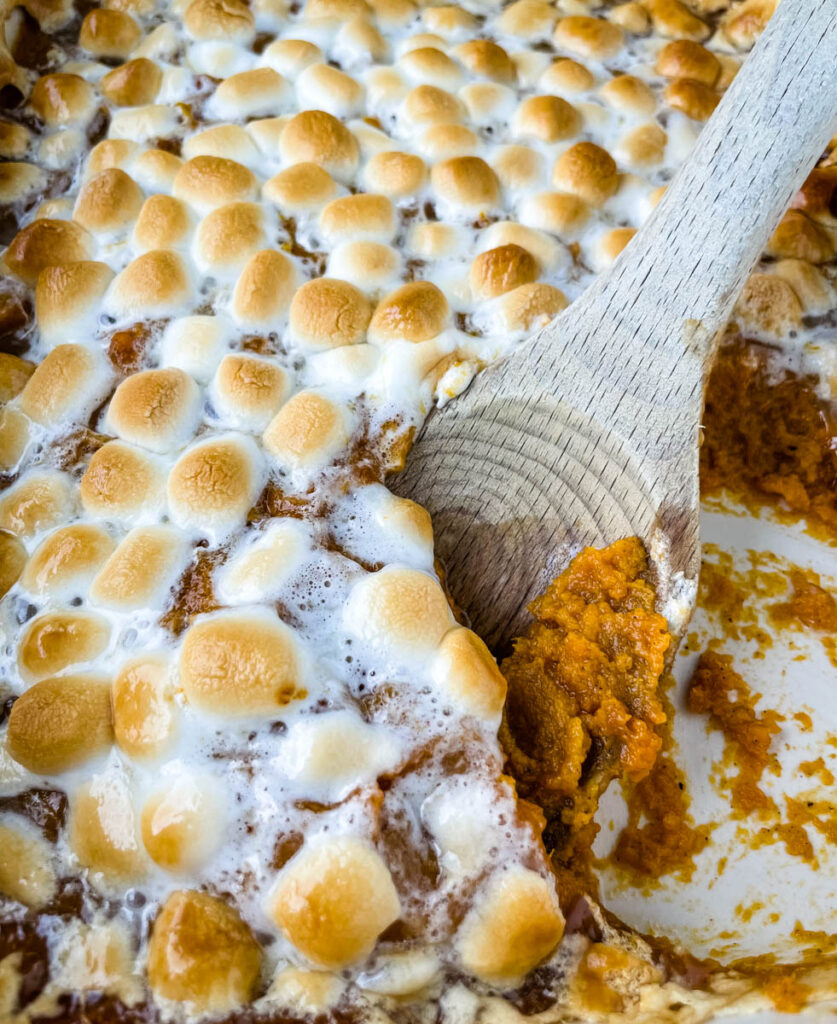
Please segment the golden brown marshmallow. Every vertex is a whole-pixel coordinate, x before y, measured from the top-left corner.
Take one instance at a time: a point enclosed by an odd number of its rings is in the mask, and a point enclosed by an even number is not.
[[[96,144],[91,150],[84,167],[85,179],[89,178],[105,170],[116,167],[124,170],[141,153],[141,148],[138,143],[128,139],[117,139],[107,138]]]
[[[410,80],[418,84],[426,84],[449,90],[456,90],[463,82],[463,73],[461,67],[453,60],[440,50],[432,46],[414,48],[402,56],[399,62],[399,70],[406,74]]]
[[[298,284],[298,273],[293,263],[283,254],[275,250],[267,249],[254,254],[244,267],[236,283],[232,300],[232,310],[237,321],[254,328],[275,326],[276,321],[288,308]]]
[[[652,115],[656,108],[656,101],[653,92],[642,80],[632,75],[624,74],[613,78],[601,88],[600,94],[612,108],[627,113],[641,115]]]
[[[739,50],[749,50],[764,30],[775,9],[777,0],[745,0],[743,2],[727,9],[721,20],[721,32]]]
[[[254,174],[242,164],[221,157],[204,155],[192,158],[182,165],[177,172],[172,189],[173,196],[187,202],[200,213],[204,214],[232,202],[254,200],[258,194],[258,183]]]
[[[323,61],[323,54],[319,47],[312,42],[300,39],[276,39],[267,46],[263,53],[263,60],[281,74],[292,79],[309,65]]]
[[[506,145],[498,148],[493,155],[492,166],[500,182],[507,189],[530,189],[540,181],[544,172],[544,161],[542,156],[529,147],[521,145]]]
[[[564,923],[552,882],[523,867],[511,867],[495,875],[461,925],[457,935],[457,948],[464,969],[484,981],[503,986],[516,984],[555,948],[563,935]]]
[[[28,688],[14,703],[9,718],[6,746],[10,755],[30,771],[40,775],[58,774],[80,765],[106,750],[112,742],[110,695],[108,682],[99,676],[85,675],[70,675],[41,681]]]
[[[538,275],[538,267],[537,262],[530,252],[515,244],[507,244],[486,251],[477,256],[472,264],[470,272],[470,285],[475,296],[482,298],[495,298],[521,285],[535,281]]]
[[[332,245],[345,241],[362,240],[388,243],[393,240],[397,226],[394,208],[390,200],[385,196],[368,193],[360,193],[335,199],[325,206],[320,215],[319,224],[324,237]]]
[[[234,909],[216,897],[196,891],[179,890],[169,897],[155,920],[148,947],[148,979],[152,992],[159,998],[185,1003],[196,1013],[222,1013],[234,1010],[250,1001],[255,993],[261,970],[261,950],[249,928]]]
[[[247,353],[230,353],[221,360],[215,375],[210,391],[214,407],[227,424],[240,429],[258,432],[262,431],[284,402],[290,389],[290,382],[286,373],[278,364],[268,359]]]
[[[770,272],[777,274],[789,283],[802,303],[803,309],[807,312],[818,312],[828,310],[833,299],[833,291],[827,278],[818,268],[803,260],[795,259],[780,259],[769,267]]]
[[[209,156],[233,161],[251,167],[259,161],[260,157],[258,148],[249,134],[242,126],[234,124],[219,124],[204,129],[191,136],[183,143],[182,154],[187,161],[202,156]]]
[[[619,175],[615,162],[608,152],[592,142],[581,142],[574,145],[559,157],[553,169],[553,184],[558,188],[577,196],[592,206],[600,206],[616,192],[619,186]]]
[[[153,103],[159,91],[163,75],[158,65],[146,58],[142,57],[130,61],[111,71],[102,79],[101,88],[104,95],[117,106],[139,106]]]
[[[425,7],[422,13],[422,22],[425,28],[430,32],[446,38],[468,34],[472,34],[477,24],[476,20],[470,12],[453,5]]]
[[[193,39],[204,40],[213,39],[228,40],[245,44],[254,36],[254,16],[247,4],[240,0],[192,0],[184,14],[184,25],[188,33]]]
[[[10,471],[15,467],[23,455],[31,438],[31,424],[28,418],[17,408],[10,406],[0,407],[0,469]]]
[[[481,158],[472,156],[454,158],[435,165],[431,172],[431,183],[437,196],[453,205],[469,211],[480,212],[495,206],[499,199],[499,182],[495,173]]]
[[[180,683],[189,703],[203,711],[226,716],[280,716],[287,706],[305,696],[301,674],[301,653],[294,632],[266,609],[255,612],[227,611],[199,618],[186,632],[180,654]]]
[[[596,245],[598,263],[603,267],[608,267],[614,262],[636,233],[636,228],[615,228],[601,236]]]
[[[556,47],[582,57],[602,60],[615,56],[623,45],[623,33],[617,25],[603,19],[584,16],[571,16],[560,19],[557,23],[553,35],[553,41]]]
[[[550,143],[575,136],[580,131],[582,124],[582,117],[571,104],[557,96],[543,95],[526,98],[520,105],[515,114],[513,125],[515,135],[519,137],[531,137]]]
[[[312,97],[309,101],[337,116],[347,117],[361,113],[363,105],[364,91],[362,85],[349,75],[325,63],[312,64],[300,73],[296,85],[299,95]]]
[[[644,167],[656,165],[663,160],[665,149],[668,139],[666,134],[657,122],[649,122],[633,129],[621,138],[616,148],[617,154],[624,163],[632,167]]]
[[[293,214],[318,211],[337,194],[337,187],[330,175],[317,164],[310,162],[302,162],[289,167],[270,178],[263,186],[263,196],[276,205],[283,214]]]
[[[641,3],[631,0],[620,4],[608,10],[609,19],[621,27],[624,31],[634,35],[644,35],[650,30],[650,20],[647,12]]]
[[[19,402],[20,410],[31,419],[41,424],[51,426],[70,421],[84,423],[109,390],[111,382],[111,373],[102,355],[94,349],[75,344],[65,344],[54,347],[36,368],[20,395]]]
[[[516,69],[505,50],[496,43],[486,39],[472,39],[459,45],[452,51],[454,56],[464,64],[472,74],[504,84],[513,84],[516,80]]]
[[[412,154],[396,151],[387,151],[374,155],[364,169],[364,183],[370,190],[392,198],[403,198],[415,195],[422,187],[426,179],[426,168],[421,158]]]
[[[544,232],[522,225],[515,221],[497,221],[483,231],[480,238],[480,247],[483,251],[503,245],[514,244],[528,251],[535,259],[539,269],[552,269],[558,261],[561,253],[561,247]]]
[[[402,264],[400,254],[390,246],[371,241],[345,242],[336,247],[329,256],[328,273],[351,283],[368,292],[376,292],[393,282],[399,276]]]
[[[347,444],[350,436],[350,425],[346,411],[325,396],[313,390],[303,390],[295,394],[279,411],[265,430],[262,438],[265,448],[284,465],[291,469],[311,469],[321,465]]]
[[[91,237],[79,224],[69,221],[42,218],[34,221],[18,232],[12,240],[4,256],[5,263],[14,274],[31,287],[35,286],[39,274],[45,267],[87,260],[92,255],[93,245]]]
[[[556,18],[555,8],[544,0],[516,0],[504,8],[498,20],[498,27],[503,34],[527,40],[534,41],[548,38],[552,31]]]
[[[284,105],[287,85],[283,77],[271,67],[262,67],[234,74],[220,83],[209,102],[209,108],[213,115],[220,118],[247,118],[271,114]]]
[[[442,639],[432,665],[432,677],[435,685],[468,713],[484,719],[496,719],[501,714],[506,694],[506,682],[489,650],[480,638],[469,629],[457,626],[447,632]]]
[[[560,93],[571,93],[586,92],[593,88],[595,80],[591,72],[582,64],[569,58],[562,58],[554,62],[544,72],[539,81],[540,88]]]
[[[102,528],[92,525],[74,524],[57,530],[44,539],[29,559],[21,577],[21,585],[29,592],[42,597],[67,599],[81,593],[93,578],[100,567],[114,550],[116,544]]]
[[[321,110],[308,110],[295,115],[287,124],[282,132],[279,142],[280,155],[285,163],[292,164],[311,162],[318,165],[338,180],[349,180],[357,168],[360,153],[357,140],[345,126],[333,116]]]
[[[67,474],[52,471],[40,472],[35,471],[27,474],[5,492],[0,500],[0,527],[22,537],[27,537],[67,521],[74,513],[74,488]]]
[[[165,191],[171,191],[176,176],[184,161],[174,154],[162,149],[154,148],[140,153],[132,165],[132,173],[145,191],[151,193]]]
[[[69,827],[70,846],[80,865],[103,878],[106,883],[125,883],[139,878],[145,873],[146,863],[139,841],[136,819],[129,788],[125,780],[119,776],[101,775],[82,785],[72,800]]]
[[[176,529],[167,525],[134,527],[120,543],[101,568],[90,586],[89,600],[91,604],[120,611],[128,611],[146,608],[158,608],[166,602],[169,591],[180,575],[190,556],[191,549],[185,537]]]
[[[133,232],[133,243],[135,248],[141,252],[176,248],[185,244],[190,234],[192,223],[189,211],[185,203],[171,196],[164,194],[156,194],[148,197],[141,207]]]
[[[670,106],[681,111],[695,120],[706,121],[710,117],[720,100],[720,95],[701,82],[683,78],[675,80],[669,83],[664,91],[664,97]]]
[[[370,340],[378,344],[399,340],[414,342],[421,342],[437,336],[447,326],[449,315],[448,303],[442,291],[430,282],[416,281],[404,285],[383,298],[375,310],[369,329]]]
[[[718,80],[721,70],[720,62],[712,53],[699,43],[686,39],[680,39],[667,43],[658,54],[656,65],[657,72],[667,78],[675,79],[686,78],[700,82],[709,87],[713,87]]]
[[[51,899],[55,891],[55,874],[51,864],[52,850],[34,828],[21,820],[15,821],[10,817],[8,821],[0,823],[0,892],[6,897],[34,910],[41,907]]]
[[[195,253],[198,264],[208,273],[234,274],[244,266],[248,259],[264,247],[266,241],[263,212],[257,204],[245,202],[234,202],[216,209],[205,216],[198,226],[195,242]]]
[[[101,300],[113,278],[113,271],[104,263],[87,261],[44,267],[38,276],[35,292],[35,303],[37,319],[43,339],[49,343],[55,343],[62,339],[72,338],[88,327],[97,315]]]
[[[221,825],[213,798],[206,785],[188,777],[182,777],[152,795],[143,807],[141,817],[141,831],[144,848],[158,866],[169,872],[195,872],[208,860],[219,842]]]
[[[789,283],[778,275],[757,273],[750,276],[737,300],[733,315],[735,321],[747,332],[778,337],[784,336],[801,323],[803,309],[800,300]]]
[[[248,437],[233,434],[217,435],[196,444],[185,452],[170,471],[167,484],[167,494],[172,517],[176,523],[185,529],[202,529],[222,533],[243,524],[250,508],[257,498],[262,486],[262,458],[255,443]]]
[[[114,738],[121,750],[131,758],[154,758],[164,753],[172,741],[175,729],[174,708],[168,685],[168,663],[162,656],[149,654],[132,659],[123,665],[113,682],[111,694]]]
[[[173,367],[162,369],[148,370],[130,375],[116,389],[108,409],[107,420],[109,428],[124,440],[156,452],[167,452],[183,446],[194,435],[201,412],[201,392],[194,380],[183,371]]]
[[[140,41],[141,31],[136,21],[128,14],[121,11],[108,9],[94,9],[85,16],[79,34],[79,45],[96,56],[111,58],[126,58]]]
[[[0,599],[4,596],[17,581],[27,562],[27,555],[25,547],[15,535],[6,530],[0,530]]]
[[[707,38],[711,31],[708,25],[690,11],[686,5],[677,0],[644,0],[643,5],[650,16],[655,32],[667,38],[695,40],[699,42]]]
[[[558,288],[542,283],[523,284],[504,295],[500,305],[501,318],[508,331],[528,331],[544,326],[569,304],[568,299]]]
[[[157,508],[163,503],[165,480],[161,469],[146,453],[121,441],[110,441],[93,454],[79,485],[79,494],[85,511],[92,515],[124,522],[145,511]]]
[[[55,73],[40,77],[33,87],[29,102],[33,110],[44,123],[50,126],[64,126],[83,123],[91,118],[96,109],[96,94],[94,89],[86,80],[75,74]]]
[[[112,233],[124,228],[136,219],[143,201],[142,191],[133,179],[118,167],[101,172],[86,183],[79,194],[74,211],[74,219],[91,233]]]
[[[43,189],[47,179],[44,171],[40,168],[25,162],[6,162],[0,163],[0,203],[5,204],[17,203],[24,200],[35,192]]]
[[[40,680],[58,673],[69,666],[90,661],[106,649],[110,636],[110,625],[101,616],[88,612],[74,610],[49,612],[38,616],[30,621],[23,631],[18,651],[18,666],[22,677],[29,682]]]
[[[481,147],[481,141],[475,133],[463,125],[443,123],[432,126],[422,133],[420,142],[422,150],[429,159],[446,159],[454,157],[467,156],[473,153]]]
[[[464,119],[464,107],[457,97],[446,91],[431,85],[419,85],[410,91],[404,101],[404,113],[409,122],[415,126],[458,123]]]
[[[815,264],[825,263],[834,257],[835,247],[826,231],[800,211],[791,209],[783,217],[767,245],[767,253],[772,257],[803,259]]]
[[[295,341],[306,347],[320,349],[363,342],[372,312],[369,302],[360,290],[348,282],[337,279],[322,277],[309,281],[296,291],[290,306],[290,328]]]
[[[152,250],[137,257],[115,278],[105,299],[105,307],[119,319],[131,317],[146,319],[156,315],[163,316],[173,313],[183,305],[191,294],[192,286],[185,263],[176,252],[169,250]]]
[[[313,963],[323,967],[338,969],[363,959],[371,952],[378,936],[401,915],[399,899],[386,864],[372,847],[358,839],[346,836],[332,838],[302,849],[290,862],[281,874],[269,899],[268,913],[294,947]]]
[[[445,594],[434,578],[418,570],[389,566],[369,574],[354,585],[346,607],[344,616],[347,626],[352,633],[402,660],[433,653],[446,632],[455,624]]]

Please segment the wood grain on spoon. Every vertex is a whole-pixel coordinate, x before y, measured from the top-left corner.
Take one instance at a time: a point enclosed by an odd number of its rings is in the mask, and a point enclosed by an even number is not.
[[[788,204],[837,127],[837,0],[784,0],[699,138],[689,159],[646,224],[615,263],[577,302],[503,361],[479,375],[463,395],[429,417],[414,446],[405,471],[391,481],[393,489],[426,505],[434,520],[437,552],[446,566],[451,594],[470,616],[475,629],[496,649],[526,626],[526,607],[583,544],[603,545],[630,534],[642,537],[651,555],[662,609],[676,633],[685,626],[694,604],[699,564],[698,507],[698,439],[705,381],[715,343],[752,268]]]

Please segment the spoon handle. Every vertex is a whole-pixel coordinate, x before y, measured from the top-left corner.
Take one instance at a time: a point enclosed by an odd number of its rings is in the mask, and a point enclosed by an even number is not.
[[[599,371],[609,364],[617,388],[633,376],[633,362],[648,386],[679,389],[678,382],[691,391],[709,359],[714,339],[725,323],[748,276],[788,204],[837,127],[837,0],[783,0],[702,133],[689,160],[665,193],[658,207],[615,264],[582,298],[537,337],[534,347],[559,345]],[[681,363],[685,349],[698,364],[684,375]]]

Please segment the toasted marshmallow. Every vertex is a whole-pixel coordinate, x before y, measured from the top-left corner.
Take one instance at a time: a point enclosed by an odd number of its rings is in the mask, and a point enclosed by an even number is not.
[[[187,304],[193,293],[193,286],[184,261],[180,255],[170,250],[152,250],[137,257],[115,278],[105,299],[105,308],[118,319],[126,319],[130,317],[146,319],[151,317],[171,315],[179,311]]]
[[[8,160],[21,159],[26,156],[31,140],[31,134],[25,126],[4,121],[0,126],[0,155]]]
[[[184,25],[187,32],[193,40],[214,39],[228,40],[245,45],[250,42],[254,34],[254,16],[247,4],[240,0],[192,0],[184,14]]]
[[[104,263],[83,261],[44,268],[38,276],[35,293],[36,314],[42,338],[49,344],[70,340],[80,339],[94,331],[102,298],[114,276],[112,270]]]
[[[431,85],[420,85],[411,90],[403,101],[402,114],[410,126],[417,127],[445,124],[457,124],[464,120],[465,110],[463,105],[456,96],[447,91]]]
[[[110,625],[101,616],[88,612],[74,610],[49,612],[36,617],[29,622],[22,633],[18,653],[18,665],[21,676],[28,682],[37,681],[59,673],[69,666],[82,664],[91,661],[104,651],[108,644],[110,636]]]
[[[473,75],[504,84],[514,84],[516,80],[516,72],[514,64],[504,49],[489,39],[472,39],[457,46],[451,53],[464,64]]]
[[[258,183],[254,174],[243,164],[217,156],[201,155],[188,160],[179,169],[175,177],[172,189],[174,196],[187,202],[202,215],[233,202],[254,200],[258,194]]]
[[[183,144],[182,153],[186,160],[190,161],[198,157],[209,157],[236,162],[249,168],[256,166],[260,160],[259,150],[246,130],[238,124],[219,124],[202,130],[189,137]]]
[[[115,544],[111,537],[101,528],[93,525],[75,524],[57,530],[47,536],[36,549],[27,563],[21,577],[21,584],[29,593],[52,600],[67,600],[84,592],[100,567],[114,550]]]
[[[541,89],[562,95],[586,92],[593,88],[596,80],[587,67],[571,59],[563,58],[552,63],[542,74],[538,84]]]
[[[92,583],[89,598],[93,605],[124,612],[144,608],[159,609],[166,603],[169,592],[191,557],[191,546],[186,536],[172,526],[137,526],[129,532],[101,568]]]
[[[278,117],[270,117],[253,120],[247,123],[245,130],[259,151],[261,157],[267,157],[271,162],[279,159],[279,140],[284,129],[290,120],[290,115],[283,115]]]
[[[531,42],[547,40],[551,34],[556,18],[555,8],[545,0],[514,0],[516,1],[504,8],[498,19],[498,27],[503,34]]]
[[[312,162],[320,166],[336,179],[342,181],[351,179],[357,167],[359,159],[359,147],[356,139],[344,125],[329,113],[321,110],[307,110],[296,115],[286,125],[280,137],[279,144],[280,155],[285,163],[291,165],[306,162]]]
[[[100,352],[86,346],[75,344],[62,344],[53,348],[36,368],[20,395],[19,404],[21,411],[31,419],[46,426],[57,426],[71,422],[84,423],[107,394],[113,381],[109,365]]]
[[[217,589],[220,599],[226,604],[248,604],[261,602],[275,595],[296,572],[303,563],[310,545],[310,538],[307,530],[299,521],[291,519],[270,520],[265,529],[256,540],[240,549],[227,561],[218,574]]]
[[[436,47],[425,46],[412,49],[402,56],[399,62],[399,68],[414,84],[426,84],[450,91],[455,91],[463,84],[464,78],[461,66]]]
[[[552,270],[565,258],[561,246],[545,233],[512,221],[497,221],[482,232],[480,238],[480,250],[485,251],[503,245],[514,244],[527,250],[535,259],[540,270]]]
[[[495,173],[481,158],[472,156],[454,158],[435,165],[431,172],[431,181],[435,194],[455,210],[471,213],[479,213],[496,206],[500,196],[499,182]]]
[[[195,237],[194,254],[199,267],[206,273],[224,277],[234,276],[242,269],[249,259],[265,246],[266,240],[263,212],[257,204],[245,202],[235,202],[213,210],[200,223]]]
[[[489,721],[498,721],[504,705],[506,693],[506,683],[486,645],[475,633],[463,627],[454,627],[445,634],[440,644],[432,665],[432,676],[434,683],[444,695],[467,713]]]
[[[659,164],[663,159],[668,138],[665,132],[656,122],[649,122],[633,129],[620,139],[615,151],[621,162],[632,168],[650,167]]]
[[[23,456],[32,438],[32,428],[31,421],[16,407],[8,405],[0,409],[0,469],[7,471],[13,470]]]
[[[346,241],[373,241],[388,243],[393,240],[397,227],[394,208],[386,196],[365,193],[343,197],[331,201],[321,212],[319,222],[324,238],[332,245]]]
[[[96,93],[94,88],[78,74],[56,73],[43,76],[37,79],[33,87],[29,102],[32,109],[45,124],[51,127],[78,125],[84,124],[91,119],[97,108]]]
[[[250,328],[275,329],[278,321],[288,309],[299,281],[299,275],[293,263],[281,252],[266,248],[252,256],[243,268],[234,288],[231,310],[236,321]]]
[[[535,138],[548,143],[570,138],[578,134],[582,126],[582,119],[577,109],[558,96],[542,95],[530,97],[522,102],[515,113],[513,124],[514,135],[521,138]]]
[[[783,278],[774,274],[752,274],[746,283],[734,309],[734,319],[744,329],[757,335],[772,337],[782,337],[801,324],[802,304],[790,284]]]
[[[497,148],[492,157],[492,166],[502,186],[511,190],[528,192],[543,180],[545,163],[541,155],[528,147],[520,145],[509,145]]]
[[[262,438],[264,446],[283,466],[291,470],[313,470],[321,467],[347,444],[351,434],[350,418],[347,411],[324,395],[312,390],[305,390],[296,393],[280,410],[267,427]]]
[[[6,820],[0,821],[0,893],[7,898],[33,909],[38,909],[50,900],[54,894],[56,886],[55,873],[52,866],[53,852],[35,828],[16,816],[11,816]]]
[[[127,377],[116,389],[107,412],[108,428],[126,441],[159,453],[175,450],[186,444],[194,434],[200,419],[202,406],[200,389],[192,378],[182,370],[171,368],[143,371]]]
[[[246,353],[230,353],[223,358],[218,367],[210,389],[212,403],[222,422],[237,429],[256,432],[262,431],[287,398],[290,388],[290,383],[287,373],[276,362],[259,356]]]
[[[294,632],[266,609],[251,611],[226,611],[199,618],[186,632],[180,655],[180,682],[189,704],[203,711],[228,717],[255,716],[281,716],[289,705],[305,697],[307,692],[302,688],[302,651]]]
[[[617,54],[622,47],[624,38],[621,30],[618,25],[604,19],[582,16],[571,16],[560,19],[557,23],[553,35],[553,42],[557,48],[584,58],[591,58],[595,60],[605,60]]]
[[[34,193],[43,189],[47,179],[44,171],[40,168],[26,162],[3,162],[0,166],[0,203],[9,204],[24,201]],[[41,152],[42,162],[46,163]]]
[[[371,316],[371,307],[363,293],[347,281],[324,277],[311,280],[296,291],[290,306],[290,328],[293,341],[306,348],[320,349],[363,342]]]
[[[208,113],[215,119],[223,120],[244,119],[272,114],[283,109],[287,102],[290,92],[284,78],[276,71],[269,67],[263,67],[237,73],[227,78],[218,86],[208,104]]]
[[[597,241],[595,248],[595,262],[597,270],[604,270],[612,264],[636,233],[636,228],[616,228],[604,233]]]
[[[75,490],[70,477],[63,473],[53,471],[39,472],[35,471],[25,475],[5,491],[0,501],[0,528],[22,537],[29,537],[39,532],[65,523],[74,516],[75,508]]]
[[[412,154],[396,151],[387,151],[375,155],[367,164],[363,171],[365,184],[370,190],[395,199],[405,198],[416,195],[423,187],[427,174],[424,163],[419,157]]]
[[[581,226],[589,219],[590,209],[586,202],[578,196],[560,192],[540,192],[530,196],[521,203],[520,220],[524,225],[547,230],[560,236],[573,237]]]
[[[347,281],[369,293],[377,293],[394,285],[400,276],[402,265],[402,261],[398,251],[387,245],[372,241],[345,242],[333,249],[328,262],[328,272],[330,276]]]
[[[119,883],[123,885],[144,876],[147,865],[139,839],[132,795],[127,782],[122,774],[112,770],[94,777],[80,788],[72,800],[69,827],[70,846],[79,863],[107,884]]]
[[[150,193],[171,191],[176,176],[183,163],[181,158],[165,150],[154,148],[145,151],[138,156],[132,165],[132,174],[136,180],[146,192]]]
[[[459,90],[458,96],[465,106],[473,125],[484,127],[507,121],[511,116],[515,106],[516,98],[514,90],[507,86],[492,82],[478,82],[468,84]]]
[[[404,285],[383,298],[375,310],[369,326],[369,339],[377,345],[393,341],[423,342],[437,336],[447,326],[450,314],[447,301],[441,290],[430,282],[416,281]]]
[[[478,23],[473,14],[463,8],[451,5],[425,7],[422,11],[422,23],[428,31],[437,34],[446,40],[452,40],[473,35],[477,28]]]
[[[679,0],[645,0],[643,5],[650,16],[655,31],[660,35],[669,38],[700,41],[706,39],[711,31],[708,25],[690,11],[688,7]],[[743,9],[746,5],[740,5],[735,10],[736,14]],[[749,17],[745,16],[744,21],[750,21]]]
[[[371,952],[379,935],[399,917],[401,910],[398,895],[386,864],[372,847],[352,836],[331,838],[303,848],[289,863],[280,875],[268,904],[268,914],[295,948],[315,965],[338,969],[363,959]]]
[[[641,116],[649,116],[653,114],[656,108],[656,102],[653,92],[642,80],[632,75],[624,74],[613,78],[602,87],[599,92],[603,99],[614,109],[621,112]]]
[[[9,270],[30,287],[34,287],[41,271],[46,267],[89,260],[93,251],[93,243],[89,234],[76,222],[42,218],[34,221],[18,232],[12,240],[4,255],[4,261]]]
[[[79,493],[83,507],[88,514],[126,524],[138,518],[153,517],[161,509],[165,498],[165,476],[159,464],[145,452],[121,441],[110,441],[93,454],[79,485]]]
[[[9,716],[6,748],[11,757],[30,771],[42,775],[58,774],[76,767],[107,750],[112,741],[110,697],[108,682],[99,676],[85,675],[69,675],[41,681],[28,688],[15,702]]]
[[[555,948],[563,935],[564,920],[558,905],[553,883],[530,870],[515,865],[499,872],[489,881],[484,893],[478,894],[475,904],[459,928],[456,945],[464,969],[484,981],[509,987],[516,984]]]
[[[210,790],[208,784],[188,776],[181,776],[165,787],[157,790],[144,805],[141,816],[141,835],[146,851],[157,865],[167,871],[175,873],[192,873],[200,869],[210,858],[222,840],[222,827],[217,799]]]
[[[351,117],[361,112],[363,108],[364,91],[362,85],[349,75],[324,63],[317,63],[310,65],[300,72],[296,81],[297,96],[306,104],[311,104],[320,110],[337,117]]]
[[[538,264],[531,252],[515,244],[505,244],[479,254],[472,263],[469,280],[473,294],[480,298],[494,298],[524,284],[533,282],[538,277]]]
[[[432,655],[444,635],[455,623],[443,590],[432,576],[417,570],[390,565],[366,576],[354,585],[344,612],[344,621],[351,634],[369,643],[386,655],[401,661]]]
[[[167,484],[167,493],[172,519],[184,529],[195,529],[221,536],[243,524],[249,510],[261,491],[263,480],[263,461],[257,446],[249,437],[233,434],[223,434],[195,444],[181,456],[170,472]]]
[[[323,61],[323,54],[319,47],[312,42],[301,39],[285,38],[287,39],[276,39],[268,45],[262,54],[262,62],[288,78],[295,79],[306,67]]]
[[[227,348],[229,327],[222,318],[205,315],[196,315],[172,320],[165,329],[161,344],[161,362],[163,366],[179,368],[202,384],[208,383]]]
[[[406,242],[406,248],[408,252],[427,259],[436,259],[447,256],[454,256],[463,246],[463,238],[455,225],[445,224],[438,222],[426,222],[414,226],[409,232]]]
[[[833,258],[835,251],[835,246],[826,230],[799,210],[790,209],[783,217],[767,245],[766,250],[769,255],[778,258],[803,259],[810,263],[818,264],[827,262]]]
[[[188,207],[184,202],[166,194],[156,194],[148,197],[141,207],[134,228],[132,239],[135,250],[142,253],[154,250],[176,249],[187,244],[192,229],[192,220]]]
[[[577,196],[594,207],[600,206],[616,192],[619,186],[619,174],[615,163],[608,152],[591,142],[581,142],[574,145],[559,157],[553,169],[553,184],[558,188]]]
[[[113,682],[111,693],[114,737],[119,748],[131,759],[157,758],[166,751],[173,740],[175,729],[174,707],[168,685],[168,663],[162,656],[147,654],[130,660],[123,665]]]
[[[707,121],[712,114],[720,101],[720,95],[708,86],[701,82],[688,79],[678,79],[671,82],[664,91],[664,98],[671,107],[681,111],[691,118],[697,121]]]
[[[113,58],[126,58],[139,42],[141,37],[141,31],[136,21],[128,14],[120,10],[106,9],[94,9],[84,17],[79,34],[79,46],[98,57]]]
[[[126,106],[130,107],[151,104],[156,100],[163,78],[163,72],[157,64],[144,57],[139,57],[114,69],[104,76],[101,83],[102,92],[109,100],[118,106]]]
[[[481,148],[481,142],[478,136],[470,129],[460,124],[451,124],[446,123],[434,125],[423,132],[420,141],[421,148],[427,157],[433,160],[442,160],[470,155]]]
[[[27,562],[27,555],[25,547],[17,537],[5,530],[0,530],[0,599],[4,596],[18,580]]]
[[[530,331],[546,325],[569,304],[567,297],[558,289],[545,283],[533,283],[522,285],[506,293],[500,302],[500,314],[502,322],[508,331]]]
[[[261,951],[249,928],[234,909],[216,897],[196,891],[180,890],[169,896],[154,923],[148,946],[148,981],[156,998],[185,1003],[196,1013],[220,1014],[235,1010],[251,1000],[258,984],[261,971]],[[204,0],[193,0],[193,7]]]
[[[329,174],[315,163],[303,162],[289,167],[270,178],[263,187],[263,196],[275,205],[285,215],[316,212],[337,195],[337,186]]]
[[[650,30],[650,18],[645,8],[635,0],[627,1],[609,9],[608,14],[609,19],[630,34],[643,35]]]

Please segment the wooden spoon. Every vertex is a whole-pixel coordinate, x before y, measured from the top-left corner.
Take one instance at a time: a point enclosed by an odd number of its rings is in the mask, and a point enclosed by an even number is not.
[[[569,309],[503,360],[478,376],[462,396],[430,415],[415,442],[405,471],[392,479],[393,489],[426,505],[434,520],[438,554],[446,568],[451,594],[495,651],[526,626],[528,604],[584,545],[603,545],[627,536],[640,536],[649,551],[661,608],[676,634],[683,630],[695,604],[700,556],[698,526],[698,446],[705,382],[716,341],[750,272],[786,207],[837,127],[837,0],[783,0],[656,210],[607,275],[598,279]]]

